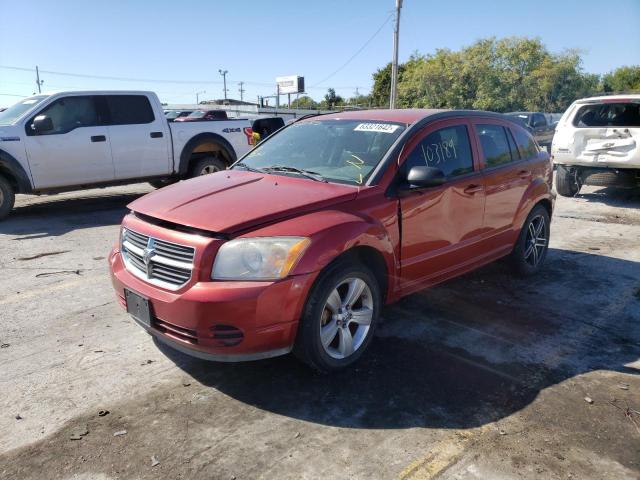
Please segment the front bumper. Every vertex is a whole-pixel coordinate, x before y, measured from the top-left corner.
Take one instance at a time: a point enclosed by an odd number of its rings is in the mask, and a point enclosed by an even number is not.
[[[131,274],[125,267],[118,249],[114,248],[109,257],[112,282],[122,307],[126,310],[125,288],[148,299],[151,312],[151,324],[149,328],[139,322],[149,333],[171,347],[189,355],[203,359],[228,362],[254,360],[286,354],[292,349],[298,323],[309,291],[316,277],[315,273],[296,276],[273,282],[196,281],[177,291],[169,291],[152,285]]]

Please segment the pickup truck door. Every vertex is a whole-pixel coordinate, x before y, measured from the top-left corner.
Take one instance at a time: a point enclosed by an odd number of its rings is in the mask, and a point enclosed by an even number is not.
[[[553,138],[554,130],[551,126],[547,121],[546,117],[540,113],[534,113],[532,116],[531,125],[532,131],[534,136],[540,145],[546,146],[550,146]]]
[[[103,182],[107,182],[114,179],[114,170],[107,130],[96,104],[95,96],[87,95],[69,95],[55,100],[27,120],[25,127],[26,138],[25,145],[35,189],[62,187]],[[34,119],[39,116],[48,117],[52,123],[52,129],[46,131],[36,132],[32,126]]]
[[[102,95],[109,118],[108,134],[110,141],[116,179],[131,179],[167,175],[172,173],[170,138],[167,120],[160,110],[154,111],[148,96],[139,94]]]
[[[476,241],[482,234],[485,197],[483,176],[479,170],[475,142],[471,142],[471,131],[469,121],[460,119],[440,121],[427,127],[408,142],[405,155],[401,159],[400,171],[406,173],[413,166],[424,165],[441,169],[448,179],[443,185],[402,194],[400,198],[402,225],[401,254],[401,272],[403,293],[408,293],[438,280],[475,261],[478,256],[475,247]]]

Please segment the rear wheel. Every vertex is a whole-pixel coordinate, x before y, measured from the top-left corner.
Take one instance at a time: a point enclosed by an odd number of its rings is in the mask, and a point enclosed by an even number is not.
[[[299,358],[312,367],[322,372],[336,371],[350,365],[360,358],[372,339],[381,306],[381,296],[379,286],[373,274],[363,265],[347,260],[337,262],[321,274],[310,294],[301,319],[294,351]]]
[[[13,187],[5,177],[0,176],[0,220],[6,218],[9,214],[13,208],[15,201],[15,192]]]
[[[579,182],[577,169],[570,169],[562,165],[558,165],[556,172],[556,189],[559,194],[566,197],[573,197],[579,193],[581,186]]]
[[[215,156],[208,156],[198,160],[194,163],[190,173],[190,177],[200,176],[209,174],[224,170],[226,169],[226,163],[219,158]]]
[[[530,275],[536,273],[540,268],[544,262],[547,253],[550,235],[550,218],[546,208],[541,205],[537,205],[530,213],[522,228],[516,244],[511,254],[511,262],[516,272],[522,275]]]

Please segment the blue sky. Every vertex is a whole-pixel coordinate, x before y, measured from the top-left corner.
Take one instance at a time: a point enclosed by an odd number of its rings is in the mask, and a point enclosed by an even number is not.
[[[392,51],[392,20],[384,23],[394,9],[395,0],[237,1],[174,0],[89,2],[85,1],[0,0],[3,21],[0,30],[0,66],[35,68],[37,64],[42,70],[134,79],[130,81],[94,79],[43,73],[44,89],[147,89],[156,91],[164,102],[193,102],[197,91],[207,91],[200,98],[222,98],[220,68],[226,69],[230,97],[239,98],[238,81],[245,81],[245,99],[254,101],[257,95],[273,94],[276,75],[304,74],[309,93],[319,100],[330,86],[343,96],[352,96],[356,88],[367,94],[372,84],[371,74],[390,60]],[[622,65],[640,64],[640,0],[582,0],[490,1],[452,0],[446,1],[404,0],[401,22],[400,61],[406,60],[413,51],[428,53],[438,48],[458,49],[484,37],[524,36],[539,37],[553,53],[576,48],[583,52],[585,71],[602,74]],[[35,90],[35,73],[0,67],[0,105],[9,105],[20,98],[6,95],[30,95]],[[318,83],[345,63],[384,24],[381,31],[356,58],[326,81]]]

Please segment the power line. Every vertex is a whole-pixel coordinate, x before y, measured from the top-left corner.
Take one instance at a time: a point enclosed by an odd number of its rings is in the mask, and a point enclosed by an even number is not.
[[[390,19],[394,17],[394,13],[391,13],[380,26],[370,38],[351,56],[346,62],[333,72],[322,80],[316,83],[312,86],[307,88],[315,88],[329,79],[339,72],[343,69],[365,49],[369,44],[380,32],[389,21]]]
[[[59,76],[100,80],[166,84],[204,85],[206,84],[223,85],[225,82],[209,80],[183,80],[161,79],[155,79],[98,75],[47,70],[39,69],[39,73]],[[347,65],[356,56],[360,53],[382,28],[384,23],[380,28],[355,55],[342,66],[328,77],[315,85],[307,87],[309,89],[322,89],[317,86],[325,81]],[[0,65],[0,69],[28,72],[33,74],[36,70],[33,68],[4,65]],[[274,88],[274,83],[262,82],[243,81],[244,85],[268,87]],[[335,89],[351,89],[356,88],[353,86],[336,86]],[[391,15],[385,22],[385,25],[392,16]],[[19,82],[5,82],[8,83],[21,83]],[[62,87],[66,89],[72,87]],[[55,85],[48,84],[52,87]],[[227,80],[231,82],[234,80]]]

